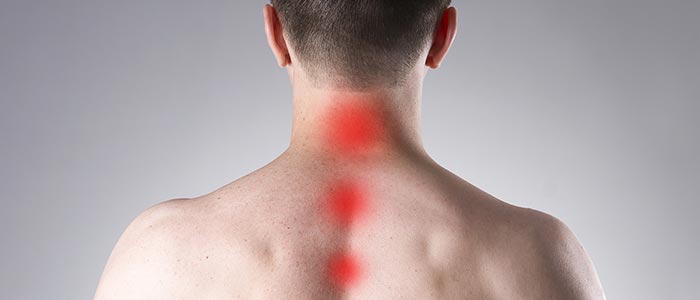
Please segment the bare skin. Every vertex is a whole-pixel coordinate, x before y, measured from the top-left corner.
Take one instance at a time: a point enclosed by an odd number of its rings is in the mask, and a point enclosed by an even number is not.
[[[456,176],[433,161],[422,147],[419,126],[419,112],[422,80],[429,68],[438,68],[456,33],[456,11],[450,7],[444,14],[448,21],[439,25],[433,42],[428,45],[408,84],[400,88],[381,88],[359,91],[312,87],[285,41],[274,8],[266,6],[264,12],[268,41],[280,66],[287,68],[293,86],[294,114],[290,146],[284,153],[262,168],[208,194],[192,199],[176,199],[164,202],[146,210],[128,227],[113,250],[95,295],[97,299],[605,299],[603,291],[590,258],[568,227],[552,216],[533,210],[506,204]],[[387,127],[378,139],[380,145],[361,158],[333,155],[322,135],[328,109],[340,101],[375,103],[385,112]],[[323,213],[324,197],[330,179],[351,176],[364,183],[370,192],[370,207],[359,222],[343,228],[331,223]],[[340,287],[329,281],[327,261],[338,251],[351,251],[361,261],[362,275],[352,286]]]

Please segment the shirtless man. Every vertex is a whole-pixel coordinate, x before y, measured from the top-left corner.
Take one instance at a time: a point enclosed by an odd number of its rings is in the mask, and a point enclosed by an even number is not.
[[[279,65],[287,69],[293,88],[293,125],[290,145],[280,156],[258,170],[205,195],[191,199],[173,199],[147,209],[126,229],[112,252],[94,298],[99,300],[118,299],[605,299],[603,290],[589,257],[571,231],[561,221],[545,213],[506,204],[437,165],[424,150],[420,137],[419,115],[422,81],[429,68],[438,69],[456,34],[456,11],[447,0],[367,0],[275,0],[263,8],[267,40]]]

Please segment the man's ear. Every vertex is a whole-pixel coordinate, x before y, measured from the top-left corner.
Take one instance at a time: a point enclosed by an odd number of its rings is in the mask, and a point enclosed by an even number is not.
[[[284,67],[291,63],[291,59],[289,53],[283,34],[283,29],[277,13],[273,6],[266,4],[263,9],[263,13],[265,30],[266,35],[269,47],[270,47],[280,67]]]
[[[427,56],[425,64],[430,68],[437,69],[447,53],[453,41],[456,34],[457,24],[457,20],[456,9],[453,7],[449,7],[444,10],[440,20],[436,26],[432,44]]]

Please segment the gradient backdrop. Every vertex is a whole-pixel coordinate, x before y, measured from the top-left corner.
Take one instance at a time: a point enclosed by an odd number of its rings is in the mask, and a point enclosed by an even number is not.
[[[145,208],[171,198],[201,196],[269,162],[287,147],[291,122],[290,88],[285,72],[277,67],[264,38],[261,1],[211,0],[207,1],[161,0],[138,1],[2,0],[0,4],[0,194],[1,245],[0,292],[1,299],[90,299],[112,247],[129,222]],[[700,229],[698,195],[700,191],[700,0],[471,1],[455,0],[460,22],[457,39],[441,69],[430,73],[424,87],[423,128],[426,148],[439,163],[496,197],[517,205],[539,209],[559,217],[573,229],[593,259],[609,299],[700,299]]]

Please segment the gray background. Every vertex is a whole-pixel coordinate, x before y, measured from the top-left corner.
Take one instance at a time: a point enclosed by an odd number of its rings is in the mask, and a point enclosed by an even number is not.
[[[170,198],[200,196],[269,162],[286,148],[290,132],[291,112],[290,89],[285,72],[278,68],[265,42],[261,11],[264,1],[164,1],[1,0],[0,9],[0,186],[2,201],[0,295],[2,299],[90,299],[111,249],[126,225],[143,209]],[[430,73],[424,88],[423,126],[426,148],[439,163],[504,201],[549,212],[569,224],[590,253],[610,299],[700,299],[698,194],[700,181],[699,141],[700,83],[700,1],[657,0],[505,1],[455,1],[460,23],[456,41],[441,69]]]

